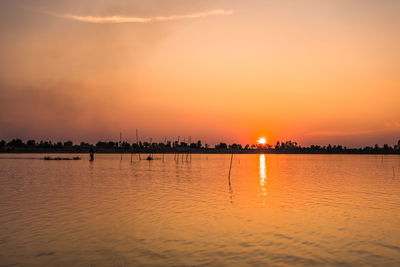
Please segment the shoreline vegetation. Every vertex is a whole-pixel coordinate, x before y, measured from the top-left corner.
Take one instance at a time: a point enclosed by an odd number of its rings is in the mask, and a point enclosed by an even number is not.
[[[203,154],[395,154],[400,155],[400,140],[393,146],[386,144],[382,146],[377,145],[358,148],[350,148],[340,145],[330,145],[325,146],[313,145],[307,147],[299,145],[295,142],[290,141],[282,142],[278,142],[273,146],[269,144],[245,145],[244,147],[240,144],[232,144],[220,143],[212,147],[203,144],[200,140],[194,143],[190,143],[175,141],[167,141],[163,143],[149,142],[144,142],[140,141],[132,144],[120,141],[116,142],[110,141],[106,142],[100,141],[95,144],[91,144],[83,142],[74,145],[72,141],[62,142],[41,141],[29,140],[25,143],[20,139],[14,139],[8,142],[0,140],[0,153],[59,153],[63,154],[76,153],[88,153],[93,150],[95,153],[112,154],[134,154],[138,153],[149,154],[173,154],[180,153]]]

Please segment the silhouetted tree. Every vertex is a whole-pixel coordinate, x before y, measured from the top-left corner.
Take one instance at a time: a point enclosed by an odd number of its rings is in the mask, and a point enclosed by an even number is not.
[[[107,147],[107,144],[105,142],[99,141],[98,141],[95,146],[98,148],[103,148]]]
[[[8,143],[7,146],[12,147],[24,147],[25,145],[21,139],[14,139]]]
[[[107,144],[108,147],[111,148],[117,148],[118,146],[118,142],[109,141]]]
[[[67,141],[65,142],[64,143],[64,147],[72,147],[73,146],[73,142],[71,141]]]
[[[229,148],[232,149],[239,150],[237,149],[242,149],[242,146],[239,144],[233,143],[235,144],[230,145]]]
[[[185,142],[181,142],[180,145],[180,147],[186,147],[189,145]]]
[[[0,143],[0,148],[1,148],[5,147],[6,143],[6,141],[5,140],[1,140]]]
[[[227,149],[227,144],[225,143],[221,143],[219,144],[218,144],[214,147],[217,149]]]
[[[80,145],[81,148],[88,148],[92,147],[92,145],[88,143],[84,142],[81,142]]]
[[[197,144],[195,143],[191,143],[190,146],[190,148],[195,149],[197,148]]]
[[[165,148],[165,144],[162,142],[160,142],[156,144],[157,148],[161,148],[164,149]]]
[[[390,148],[388,144],[384,144],[383,150],[384,149],[385,150],[389,150],[389,148]]]
[[[122,141],[122,148],[127,149],[129,149],[131,147],[129,143],[124,141],[123,143]]]
[[[332,151],[332,147],[330,143],[327,148],[327,151],[330,152]]]
[[[36,145],[36,144],[35,140],[28,140],[26,144],[27,144],[28,147],[35,147]]]
[[[38,145],[38,147],[43,148],[51,148],[51,146],[52,146],[50,141],[41,141]]]
[[[276,147],[274,148],[279,150],[281,146],[280,147],[280,143],[278,140],[275,146]]]
[[[135,143],[133,143],[132,146],[132,148],[136,150],[139,149],[139,145]]]

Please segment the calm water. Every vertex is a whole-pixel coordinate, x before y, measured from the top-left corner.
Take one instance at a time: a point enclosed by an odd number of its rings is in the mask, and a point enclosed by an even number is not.
[[[44,155],[0,155],[0,266],[72,266],[193,265],[367,265],[400,265],[400,156],[338,155],[234,155],[230,186],[227,178],[231,155],[193,155],[191,162],[174,160],[174,156],[157,156],[155,161],[138,160],[135,154],[131,163],[129,155],[124,155],[121,162],[120,155],[96,155],[95,162],[89,162],[86,157],[80,161],[46,161],[38,159]]]

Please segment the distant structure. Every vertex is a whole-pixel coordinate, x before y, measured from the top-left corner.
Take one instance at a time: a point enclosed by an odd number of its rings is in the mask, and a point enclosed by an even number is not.
[[[90,148],[89,154],[90,156],[90,161],[93,161],[94,159],[94,152],[93,148]]]

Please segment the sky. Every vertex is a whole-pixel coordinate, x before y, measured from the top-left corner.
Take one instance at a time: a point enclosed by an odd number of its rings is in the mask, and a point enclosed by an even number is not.
[[[0,0],[0,139],[10,140],[14,138],[61,141],[84,141],[93,143],[99,140],[118,140],[121,131],[124,140],[131,142],[136,140],[135,133],[138,128],[140,139],[158,141],[182,139],[200,140],[211,145],[219,142],[253,144],[261,135],[270,142],[293,140],[303,145],[318,144],[341,144],[351,147],[388,143],[393,146],[400,137],[400,1],[344,0],[152,0]]]

